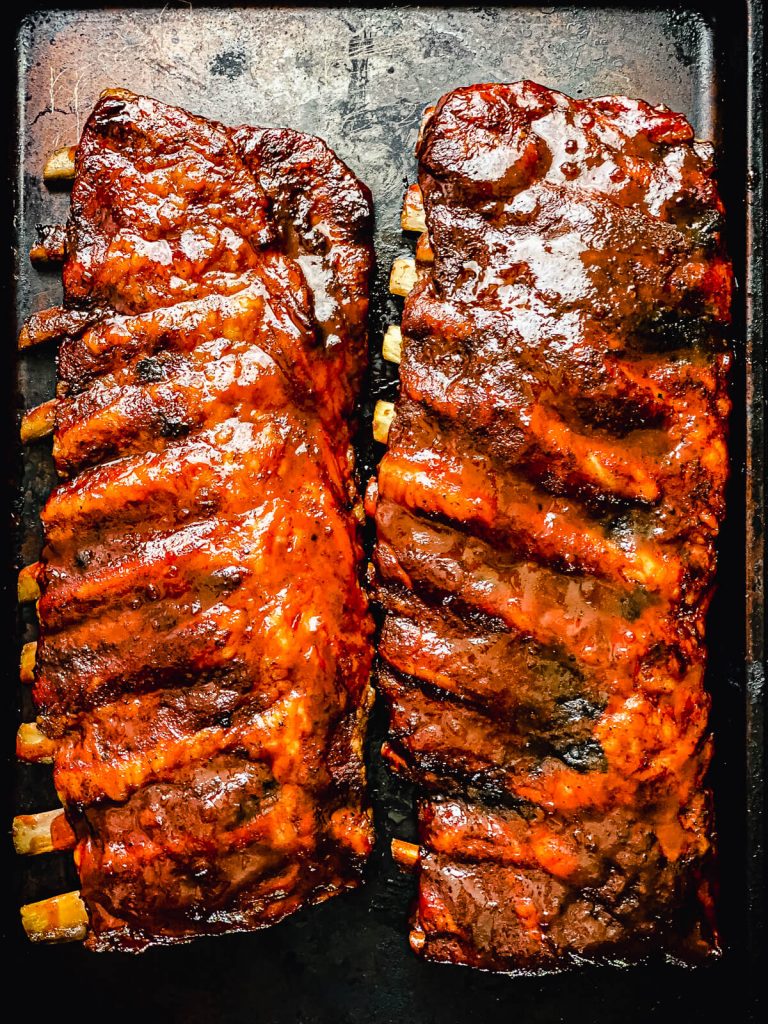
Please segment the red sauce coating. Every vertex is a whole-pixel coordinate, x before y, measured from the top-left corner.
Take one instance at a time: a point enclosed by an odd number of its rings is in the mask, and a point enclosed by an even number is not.
[[[428,113],[416,148],[428,239],[421,242],[417,284],[404,303],[401,386],[385,454],[367,504],[377,523],[375,587],[384,611],[379,684],[390,708],[390,735],[384,751],[393,768],[420,786],[421,853],[411,946],[422,956],[504,971],[562,966],[570,960],[643,956],[659,950],[690,961],[718,952],[711,881],[714,836],[704,776],[711,754],[704,675],[704,624],[715,568],[715,540],[724,509],[729,314],[732,274],[721,238],[723,209],[714,184],[711,147],[697,141],[682,115],[621,96],[577,101],[530,82],[457,88]]]
[[[105,93],[90,116],[78,148],[64,274],[66,312],[30,329],[68,333],[61,344],[54,458],[63,480],[42,512],[46,541],[34,692],[44,730],[59,739],[54,769],[56,786],[77,836],[76,860],[90,920],[87,944],[94,949],[137,949],[219,932],[261,928],[296,909],[357,884],[373,838],[360,748],[370,699],[371,619],[360,581],[359,507],[350,437],[358,389],[366,358],[371,219],[370,194],[320,140],[286,130],[230,129],[141,96]]]

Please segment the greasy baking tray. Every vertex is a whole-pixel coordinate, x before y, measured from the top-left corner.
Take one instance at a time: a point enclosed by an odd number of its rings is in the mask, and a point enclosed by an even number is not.
[[[720,182],[729,213],[729,243],[739,284],[735,311],[731,481],[728,518],[723,531],[717,593],[709,620],[710,682],[717,750],[712,772],[721,842],[720,913],[726,948],[722,961],[693,971],[662,963],[626,968],[588,968],[559,976],[510,978],[419,962],[408,949],[406,920],[413,882],[397,873],[387,853],[390,837],[413,835],[412,793],[384,773],[377,754],[384,728],[380,710],[373,716],[369,763],[379,838],[365,887],[255,935],[231,936],[133,957],[88,955],[79,945],[39,948],[28,945],[18,924],[18,904],[75,887],[70,854],[23,860],[14,857],[4,835],[3,932],[14,993],[39,1014],[88,1013],[116,1021],[137,1017],[193,1022],[360,1022],[497,1020],[595,1022],[714,1018],[718,994],[727,993],[733,1020],[746,1020],[762,985],[763,757],[763,419],[761,214],[763,76],[761,4],[736,1],[726,4],[657,6],[491,6],[198,8],[192,6],[20,11],[14,31],[6,35],[4,137],[8,139],[7,227],[3,274],[7,287],[2,450],[7,488],[2,581],[6,628],[1,756],[9,779],[4,815],[54,806],[49,768],[16,765],[11,755],[16,724],[31,717],[29,698],[18,684],[19,643],[34,636],[33,621],[14,606],[14,569],[39,555],[38,510],[54,480],[44,444],[20,453],[16,438],[20,410],[52,396],[53,353],[45,350],[17,358],[12,342],[22,316],[59,300],[59,274],[32,271],[26,256],[37,223],[64,221],[69,197],[46,192],[40,180],[45,155],[74,140],[100,89],[120,84],[225,122],[292,126],[321,135],[371,187],[376,201],[378,270],[373,307],[373,366],[363,411],[360,454],[364,477],[377,456],[369,440],[372,401],[394,393],[395,372],[378,358],[382,325],[399,317],[398,303],[385,291],[389,263],[407,246],[397,220],[403,187],[414,175],[413,147],[421,108],[455,85],[530,77],[576,96],[628,93],[684,111],[701,137],[714,138],[719,148]]]

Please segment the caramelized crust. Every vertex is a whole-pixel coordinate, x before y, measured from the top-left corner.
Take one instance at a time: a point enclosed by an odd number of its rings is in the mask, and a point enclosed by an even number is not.
[[[379,683],[390,710],[390,737],[383,751],[391,766],[421,787],[419,885],[411,943],[422,956],[500,970],[561,967],[570,960],[639,957],[658,950],[692,961],[719,950],[712,911],[713,828],[704,778],[711,754],[703,636],[726,478],[727,336],[732,275],[721,241],[722,208],[712,176],[712,148],[697,141],[682,115],[621,97],[579,101],[525,82],[457,89],[428,113],[416,148],[428,237],[402,320],[401,387],[385,453],[367,499],[376,520],[375,587],[384,610]]]
[[[356,884],[373,840],[360,749],[370,699],[371,621],[360,581],[359,507],[349,435],[365,357],[371,221],[370,194],[322,142],[288,130],[230,129],[146,98],[113,91],[100,98],[78,145],[64,271],[65,309],[27,330],[62,334],[54,456],[62,481],[42,511],[46,539],[34,692],[43,729],[58,738],[54,781],[78,839],[75,857],[91,922],[86,943],[93,949],[136,949],[212,933],[260,928],[299,908]]]

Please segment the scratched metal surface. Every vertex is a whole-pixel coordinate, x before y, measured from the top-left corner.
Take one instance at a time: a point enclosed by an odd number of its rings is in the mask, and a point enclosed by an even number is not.
[[[376,201],[378,273],[373,301],[373,367],[364,405],[359,455],[364,477],[378,456],[366,440],[374,398],[393,395],[395,372],[377,357],[382,325],[400,318],[399,302],[385,292],[389,264],[411,245],[399,231],[399,207],[404,186],[414,175],[413,147],[422,108],[452,87],[474,81],[532,78],[575,95],[628,93],[684,111],[700,136],[719,138],[731,100],[719,96],[719,30],[694,11],[578,7],[197,9],[182,8],[37,12],[23,21],[18,40],[19,79],[15,307],[17,326],[28,313],[60,301],[59,273],[37,273],[25,261],[36,223],[65,220],[69,196],[45,191],[40,179],[45,156],[57,146],[73,143],[98,93],[107,86],[125,86],[231,124],[287,125],[321,135],[372,189]],[[525,1022],[663,1019],[681,1010],[708,1021],[712,988],[734,980],[738,955],[696,974],[657,964],[622,972],[591,968],[570,976],[512,979],[419,963],[407,949],[407,914],[413,883],[396,872],[386,852],[392,835],[412,836],[411,791],[387,778],[377,757],[384,725],[378,709],[368,745],[379,840],[364,889],[294,917],[268,932],[198,942],[190,947],[150,952],[140,958],[92,956],[78,947],[29,948],[14,919],[6,927],[18,976],[31,988],[42,979],[59,979],[71,995],[118,1020],[149,1010],[172,1021],[358,1022],[457,1021],[477,1013],[490,1022],[521,1014]],[[713,614],[729,640],[714,647],[711,674],[719,752],[715,772],[724,866],[724,921],[732,950],[739,951],[743,840],[741,706],[743,650],[737,641],[743,614],[742,427],[734,428],[735,468],[731,517],[724,539],[728,563]],[[18,495],[18,564],[36,559],[39,549],[38,511],[54,480],[44,445],[25,452]],[[77,884],[69,854],[14,863],[13,904],[54,894]],[[40,351],[20,358],[17,369],[19,409],[52,396],[53,353]],[[25,812],[54,806],[49,768],[20,766],[15,779],[16,807]],[[725,194],[741,217],[743,182],[734,156]],[[27,694],[18,694],[17,720],[33,717]],[[34,638],[33,618],[25,612],[17,640]],[[738,270],[744,238],[737,225],[732,242]]]

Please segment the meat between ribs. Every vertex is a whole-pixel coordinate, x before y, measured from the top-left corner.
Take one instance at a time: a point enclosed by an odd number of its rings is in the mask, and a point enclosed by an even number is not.
[[[711,753],[705,673],[704,623],[715,570],[715,541],[724,509],[729,313],[732,276],[721,238],[723,208],[714,185],[711,146],[697,141],[682,115],[622,97],[577,101],[529,82],[457,89],[427,114],[416,149],[429,241],[402,319],[401,387],[384,457],[366,503],[376,520],[375,587],[384,610],[379,685],[390,708],[390,737],[383,751],[393,768],[419,784],[420,855],[411,943],[424,957],[502,970],[564,966],[569,960],[643,956],[657,950],[690,961],[717,952],[712,877],[714,835],[705,776]]]
[[[65,307],[55,321],[61,341],[54,457],[62,480],[44,509],[45,550],[34,693],[43,729],[58,740],[54,781],[78,840],[75,855],[90,921],[87,943],[93,949],[136,949],[212,933],[263,927],[301,906],[355,885],[373,840],[360,749],[370,697],[371,622],[360,581],[359,506],[350,438],[356,400],[367,353],[368,286],[372,260],[370,194],[320,140],[284,129],[228,128],[153,100],[114,90],[101,97],[79,142],[64,271]]]

